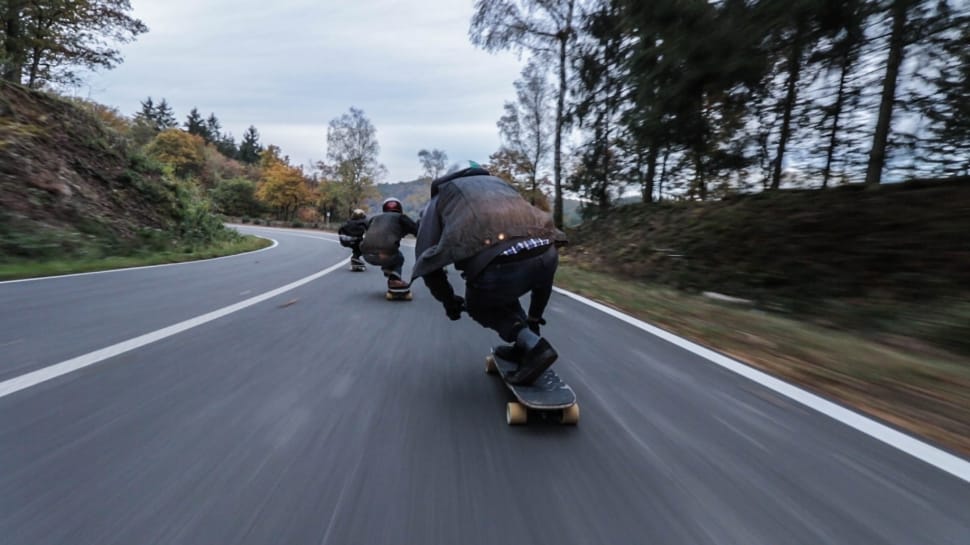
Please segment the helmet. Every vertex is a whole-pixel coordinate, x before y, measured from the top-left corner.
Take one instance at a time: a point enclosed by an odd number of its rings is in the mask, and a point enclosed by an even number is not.
[[[358,208],[358,209],[353,210],[353,211],[351,215],[351,219],[363,219],[367,216],[364,210]]]
[[[403,207],[401,201],[395,198],[391,197],[384,200],[382,204],[382,212],[392,212],[403,213]]]
[[[479,163],[469,160],[464,160],[452,164],[447,171],[446,174],[447,175],[453,174],[457,172],[469,169],[484,169]]]

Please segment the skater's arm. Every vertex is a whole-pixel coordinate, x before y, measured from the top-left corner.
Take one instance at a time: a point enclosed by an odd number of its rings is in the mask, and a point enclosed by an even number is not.
[[[465,302],[463,298],[454,294],[453,289],[448,280],[446,271],[443,269],[439,269],[423,276],[426,285],[432,293],[433,297],[443,304],[447,316],[452,320],[458,320],[465,309]]]
[[[409,234],[417,236],[418,232],[418,226],[416,222],[407,215],[401,214],[401,224],[404,231],[405,235]]]
[[[441,235],[441,227],[440,218],[436,209],[437,197],[433,197],[426,206],[417,231],[417,240],[415,246],[415,254],[416,258],[421,256],[427,249],[435,245],[439,242]]]
[[[423,276],[426,285],[434,298],[440,302],[450,302],[454,297],[454,290],[447,278],[447,272],[443,269],[439,269]]]

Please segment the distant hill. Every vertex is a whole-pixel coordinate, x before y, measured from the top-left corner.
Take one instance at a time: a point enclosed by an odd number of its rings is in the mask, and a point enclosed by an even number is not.
[[[377,184],[377,188],[380,193],[380,197],[366,202],[369,215],[380,212],[381,203],[386,199],[392,197],[399,199],[403,203],[405,213],[416,220],[420,211],[430,198],[430,188],[431,180],[426,178],[404,182]]]

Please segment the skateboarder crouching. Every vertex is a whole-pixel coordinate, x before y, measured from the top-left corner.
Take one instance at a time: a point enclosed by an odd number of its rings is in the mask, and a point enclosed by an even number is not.
[[[338,231],[339,239],[342,246],[351,248],[352,252],[351,262],[354,267],[358,266],[362,267],[364,264],[361,258],[362,254],[360,247],[365,232],[367,228],[367,221],[365,212],[361,209],[354,209],[351,215],[351,218],[340,227]]]
[[[382,213],[372,217],[368,222],[364,241],[360,244],[364,259],[370,264],[381,267],[384,274],[388,279],[388,290],[400,290],[408,287],[408,283],[402,280],[401,274],[404,261],[404,257],[399,248],[401,239],[408,234],[417,235],[417,225],[410,217],[403,213],[402,203],[397,198],[387,198],[382,205]]]
[[[422,214],[417,237],[413,278],[422,277],[434,297],[443,304],[449,319],[458,320],[463,309],[482,326],[495,330],[508,345],[496,347],[495,352],[501,358],[518,363],[520,367],[508,377],[509,383],[530,384],[555,362],[558,354],[546,339],[540,336],[543,313],[550,297],[558,261],[557,244],[567,243],[564,233],[555,228],[550,215],[529,204],[515,189],[474,162],[453,166],[446,175],[431,184],[431,199]],[[455,294],[444,269],[450,263],[461,272],[466,282],[464,299]],[[518,299],[526,293],[531,295],[528,315],[523,309]]]

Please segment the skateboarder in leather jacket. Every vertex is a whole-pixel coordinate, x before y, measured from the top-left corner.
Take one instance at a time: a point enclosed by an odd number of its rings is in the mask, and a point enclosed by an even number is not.
[[[388,279],[388,289],[402,289],[407,288],[409,284],[401,279],[401,274],[404,261],[404,257],[400,250],[400,240],[408,234],[417,235],[417,225],[410,217],[403,213],[402,203],[397,198],[387,198],[382,205],[382,213],[371,218],[367,224],[367,229],[364,240],[361,245],[364,259],[370,264],[381,267],[384,274]]]
[[[548,341],[540,335],[543,313],[550,297],[558,261],[557,245],[566,243],[566,236],[554,226],[550,215],[531,205],[510,185],[473,162],[462,166],[453,166],[446,175],[431,184],[431,198],[420,218],[415,253],[416,259],[412,278],[422,277],[435,299],[442,303],[449,319],[458,320],[463,309],[482,326],[495,330],[508,345],[496,347],[495,352],[499,357],[519,364],[519,368],[507,378],[511,383],[530,384],[555,362],[558,354]],[[455,294],[444,267],[452,263],[466,281],[464,298]],[[519,297],[527,293],[531,294],[528,314],[520,306]]]

